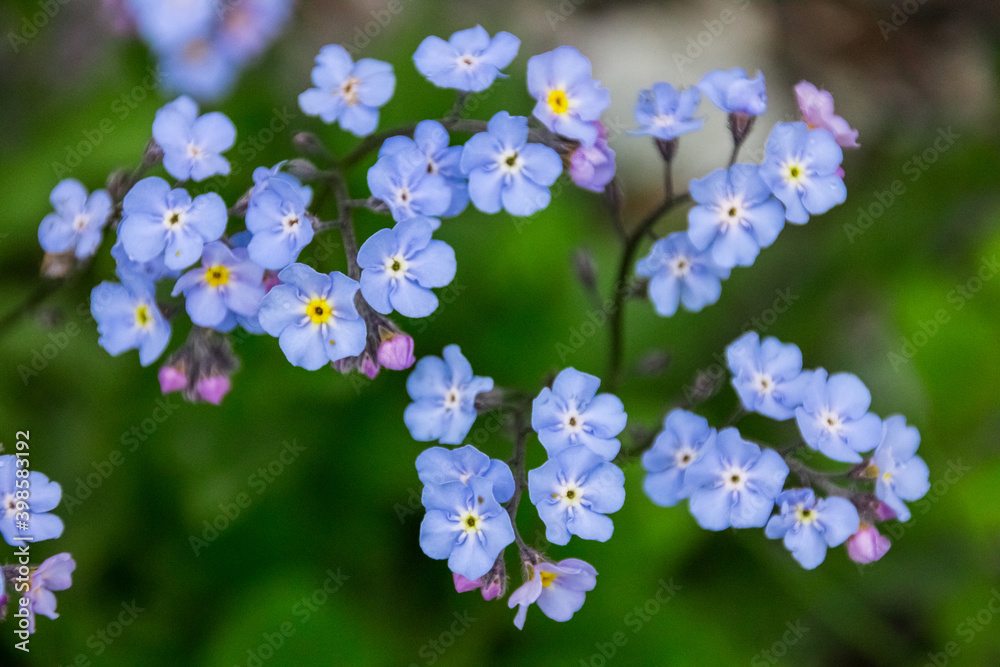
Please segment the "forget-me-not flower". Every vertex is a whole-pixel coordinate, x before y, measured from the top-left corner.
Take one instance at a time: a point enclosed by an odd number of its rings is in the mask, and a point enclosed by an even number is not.
[[[508,465],[502,461],[490,458],[471,445],[466,445],[455,449],[449,449],[442,447],[432,447],[422,452],[416,459],[416,467],[420,481],[426,485],[440,485],[456,481],[467,484],[472,477],[481,477],[493,482],[492,490],[497,501],[502,503],[510,500],[515,490],[513,475]]]
[[[17,471],[23,467],[18,465],[19,458],[14,455],[0,456],[0,533],[9,545],[18,546],[26,544],[18,538],[28,537],[33,542],[57,538],[62,534],[64,526],[62,520],[57,516],[49,513],[58,505],[61,499],[61,486],[38,471],[29,471],[26,478],[17,477]],[[17,499],[18,482],[27,479],[30,496],[26,499]]]
[[[853,374],[841,373],[829,376],[825,369],[820,368],[814,371],[802,397],[802,405],[795,409],[796,420],[804,440],[808,446],[819,451],[834,460],[858,464],[862,459],[859,453],[872,450],[878,445],[882,436],[882,421],[874,414],[868,411],[871,401],[871,393],[861,380]]]
[[[431,171],[425,152],[414,146],[379,157],[378,161],[369,169],[367,176],[368,185],[372,195],[386,203],[396,221],[404,221],[419,217],[431,217],[443,214],[450,209],[452,189],[443,175]]]
[[[904,417],[900,415],[893,415],[884,420],[882,438],[873,455],[869,464],[872,469],[870,473],[876,480],[875,494],[877,498],[888,505],[900,521],[906,521],[910,519],[911,514],[904,501],[915,501],[923,497],[930,489],[928,465],[916,453],[920,440],[919,432],[915,427],[907,425]]]
[[[675,505],[690,494],[689,485],[685,483],[686,470],[700,458],[703,452],[714,445],[716,430],[710,427],[705,418],[685,410],[674,409],[665,417],[662,429],[654,441],[652,447],[642,455],[642,464],[647,473],[643,486],[650,499],[658,505],[667,507]]]
[[[597,571],[593,566],[579,559],[569,558],[556,563],[544,561],[529,567],[529,574],[531,578],[511,594],[508,601],[509,608],[519,607],[513,623],[519,629],[523,629],[528,607],[533,603],[537,603],[541,611],[550,619],[560,622],[568,621],[584,604],[586,592],[595,588]]]
[[[185,94],[157,111],[152,127],[153,137],[164,151],[163,164],[168,173],[181,181],[188,180],[201,181],[213,175],[226,175],[230,173],[230,163],[220,154],[235,145],[236,129],[230,118],[220,112],[212,112],[199,116],[198,104]]]
[[[420,441],[437,440],[443,444],[460,444],[476,419],[475,396],[493,389],[493,378],[473,376],[472,367],[456,345],[449,345],[444,348],[443,357],[430,356],[420,359],[407,379],[407,392],[414,402],[408,405],[404,412],[404,421],[414,439]]]
[[[568,138],[575,139],[588,146],[596,141],[598,134],[596,129],[592,124],[610,104],[610,92],[592,77],[590,60],[573,47],[563,45],[552,51],[531,57],[527,66],[527,81],[529,92],[537,101],[532,114],[549,129]]]
[[[762,73],[758,71],[757,76],[750,80],[746,71],[740,68],[729,70],[715,70],[705,75],[698,84],[698,88],[716,107],[730,114],[739,113],[755,116],[763,114],[767,107],[767,98],[764,78]]]
[[[527,118],[520,116],[510,116],[508,112],[500,111],[488,123],[488,131],[476,134],[465,145],[461,159],[461,168],[469,179],[469,196],[476,208],[487,213],[497,213],[503,208],[513,215],[528,216],[548,206],[551,196],[548,188],[554,183],[562,171],[562,162],[556,151],[545,145],[527,142],[528,134]]]
[[[423,40],[414,54],[413,59],[418,71],[438,87],[451,88],[469,92],[479,92],[488,88],[496,78],[505,76],[501,72],[516,56],[520,43],[517,37],[501,30],[491,39],[485,29],[478,25],[472,28],[453,33],[447,42],[436,36],[429,36]]]
[[[94,255],[102,239],[104,227],[111,212],[112,202],[108,193],[104,190],[96,190],[88,196],[87,189],[76,179],[64,179],[50,193],[50,201],[56,211],[45,216],[39,226],[38,237],[41,246],[47,253],[60,253],[72,251],[79,260]]]
[[[616,437],[626,426],[627,418],[622,401],[610,393],[596,395],[601,381],[598,377],[567,367],[553,381],[552,388],[545,387],[533,401],[532,406],[531,424],[550,458],[567,448],[582,444],[609,462],[616,456],[620,448],[620,443]]]
[[[631,131],[630,134],[639,135],[646,134],[665,141],[673,140],[683,134],[701,129],[704,120],[693,116],[700,102],[701,94],[697,87],[678,91],[670,83],[655,83],[652,88],[640,91],[634,113],[635,117],[640,126],[639,130]]]
[[[26,596],[28,600],[28,633],[32,634],[35,630],[35,616],[39,614],[52,619],[59,618],[56,609],[56,599],[53,592],[67,589],[72,585],[71,575],[77,565],[69,553],[61,553],[45,559],[29,576],[28,589]]]
[[[297,188],[283,179],[269,178],[265,187],[252,193],[246,215],[247,230],[253,235],[247,246],[250,258],[265,269],[278,270],[296,261],[301,251],[313,238],[315,232],[311,220],[307,215],[302,197],[302,188]]]
[[[451,193],[451,202],[447,210],[440,214],[441,217],[452,217],[462,212],[466,207],[469,201],[467,181],[460,165],[463,145],[449,146],[450,138],[449,134],[442,124],[433,120],[425,120],[417,124],[412,138],[400,135],[386,139],[378,153],[379,160],[412,148],[420,149],[426,159],[425,173],[438,174],[443,177]]]
[[[388,63],[368,58],[364,58],[355,63],[346,49],[339,45],[327,45],[321,48],[311,75],[314,87],[299,95],[299,105],[307,115],[318,116],[326,123],[339,122],[342,128],[358,136],[365,136],[372,133],[378,125],[380,107],[387,103],[394,93],[395,79],[392,66]]]
[[[282,284],[273,287],[261,301],[258,313],[259,323],[268,334],[279,338],[279,346],[292,364],[310,370],[317,370],[329,362],[359,355],[365,348],[367,331],[365,323],[357,311],[354,300],[359,284],[338,271],[322,274],[303,264],[296,263],[286,267],[277,275]]]
[[[717,265],[710,250],[700,251],[691,243],[687,232],[675,232],[656,241],[647,256],[639,260],[636,265],[636,275],[650,278],[648,293],[658,314],[667,317],[674,315],[681,303],[687,310],[696,312],[718,301],[721,295],[721,281],[729,277],[730,269]]]
[[[182,269],[188,267],[200,257],[205,243],[219,239],[225,230],[228,219],[226,205],[218,194],[209,192],[198,196],[193,200],[185,189],[171,189],[166,181],[157,177],[150,177],[141,180],[132,187],[123,199],[123,216],[118,229],[119,237],[128,256],[136,262],[149,262],[162,254],[164,263],[169,269]]]
[[[770,518],[764,531],[767,537],[773,539],[783,538],[784,545],[805,569],[815,569],[825,558],[827,548],[838,546],[859,530],[860,520],[858,511],[851,501],[845,498],[833,496],[823,499],[816,499],[813,489],[792,489],[781,493],[775,500],[781,513]]]
[[[155,287],[152,279],[137,273],[125,273],[121,276],[122,284],[104,282],[93,288],[91,295],[91,311],[97,323],[99,336],[98,343],[114,357],[126,351],[138,348],[141,366],[147,366],[157,359],[165,349],[171,335],[171,327],[158,308],[155,298]]]
[[[718,169],[702,179],[693,179],[690,184],[691,197],[698,203],[688,213],[688,237],[697,250],[710,250],[717,266],[727,268],[751,265],[762,248],[770,246],[784,227],[785,213],[781,203],[773,196],[769,187],[760,177],[758,165],[735,164],[727,170]]]
[[[245,248],[229,249],[224,243],[219,241],[206,244],[202,257],[202,267],[190,271],[179,279],[173,288],[172,295],[185,294],[185,307],[194,324],[227,332],[236,326],[238,314],[252,319],[256,314],[266,291],[262,282],[264,270],[250,259]]]
[[[838,173],[844,154],[831,133],[824,129],[809,129],[806,123],[801,121],[792,123],[779,123],[774,126],[765,146],[765,156],[760,168],[760,175],[785,207],[788,222],[802,225],[809,220],[810,214],[822,214],[846,200],[846,187],[842,178]]]
[[[795,409],[802,404],[803,396],[811,377],[811,371],[802,371],[802,353],[795,344],[785,344],[772,337],[760,341],[758,334],[751,330],[726,347],[726,359],[733,376],[732,383],[745,409],[759,413],[776,420],[787,420],[795,416]]]

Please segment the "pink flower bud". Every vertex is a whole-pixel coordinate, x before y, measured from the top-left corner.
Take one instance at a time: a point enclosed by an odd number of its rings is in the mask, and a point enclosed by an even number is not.
[[[158,377],[161,388],[161,392],[164,394],[184,389],[187,383],[186,375],[180,370],[173,366],[162,366],[158,372]]]
[[[875,527],[863,523],[861,529],[847,540],[847,551],[850,559],[858,563],[867,564],[879,560],[891,548],[889,539],[881,535]]]
[[[480,587],[481,583],[479,579],[471,580],[457,573],[453,573],[453,578],[456,591],[462,593],[474,590]]]
[[[875,510],[876,517],[879,521],[883,521],[897,518],[896,513],[885,502],[878,501]]]
[[[366,375],[370,379],[375,379],[380,369],[380,364],[370,358],[366,352],[362,354],[360,366],[360,371]]]
[[[798,104],[804,121],[812,128],[820,128],[825,129],[833,135],[837,144],[844,148],[858,148],[858,130],[851,128],[849,123],[839,115],[834,114],[834,103],[833,96],[825,90],[820,90],[814,85],[806,81],[801,81],[795,88]]]
[[[606,140],[606,128],[598,121],[592,123],[598,127],[598,138],[592,147],[579,146],[570,156],[569,173],[576,186],[598,192],[602,192],[615,175],[615,152],[611,149]]]
[[[195,391],[196,395],[207,402],[217,405],[221,404],[224,397],[231,390],[231,383],[229,378],[224,376],[213,376],[200,379],[197,383]]]
[[[505,582],[503,579],[495,578],[482,587],[481,592],[484,600],[488,601],[500,596],[502,596],[505,590]]]
[[[380,365],[391,370],[405,370],[415,363],[413,352],[414,343],[412,338],[406,334],[398,334],[383,340],[378,349],[377,356]]]

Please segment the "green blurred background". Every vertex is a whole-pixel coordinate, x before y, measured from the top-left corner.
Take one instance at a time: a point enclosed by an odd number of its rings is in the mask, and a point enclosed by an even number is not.
[[[161,398],[154,368],[141,369],[134,351],[113,359],[101,348],[86,304],[92,285],[113,275],[109,238],[89,270],[4,330],[0,342],[0,440],[11,450],[17,430],[30,430],[32,465],[63,485],[64,537],[32,548],[36,560],[68,550],[78,562],[71,589],[58,593],[59,620],[39,619],[28,657],[15,650],[11,624],[0,625],[0,663],[48,665],[651,665],[1000,665],[1000,619],[987,605],[1000,597],[1000,401],[1000,282],[991,269],[1000,253],[1000,155],[997,78],[1000,16],[995,2],[570,2],[473,3],[411,0],[363,47],[357,36],[385,10],[386,2],[300,2],[291,25],[219,108],[235,121],[240,135],[230,157],[237,175],[217,187],[230,205],[249,186],[251,169],[290,157],[293,131],[313,130],[342,153],[358,140],[297,111],[315,55],[324,43],[361,45],[361,55],[391,61],[397,71],[397,93],[383,111],[381,128],[445,114],[454,98],[421,79],[409,58],[422,39],[479,24],[522,37],[520,55],[471,116],[484,119],[501,109],[530,114],[523,78],[526,58],[567,42],[591,57],[596,77],[612,90],[614,138],[631,222],[659,201],[659,157],[648,139],[626,135],[637,90],[661,80],[690,85],[713,68],[739,66],[766,74],[771,104],[744,156],[760,148],[770,125],[794,114],[793,83],[805,78],[834,92],[839,112],[859,128],[862,148],[845,156],[848,203],[802,227],[789,226],[752,268],[735,270],[719,303],[699,313],[659,319],[647,302],[630,302],[626,315],[629,368],[650,351],[666,351],[672,362],[660,376],[632,374],[619,390],[634,428],[653,429],[699,371],[718,375],[723,348],[748,327],[800,345],[807,365],[855,373],[870,386],[877,414],[903,413],[920,431],[933,487],[908,525],[884,524],[894,546],[881,562],[860,568],[838,548],[810,573],[758,530],[711,533],[699,529],[685,507],[657,508],[643,495],[641,466],[626,467],[628,500],[606,545],[576,540],[547,552],[555,558],[582,557],[599,570],[598,585],[570,623],[554,623],[533,607],[522,633],[505,603],[454,592],[446,565],[419,551],[419,485],[412,461],[426,445],[412,441],[402,421],[406,374],[385,371],[375,380],[291,367],[269,336],[235,343],[243,366],[221,408]],[[112,170],[137,163],[155,112],[169,97],[143,84],[154,61],[137,39],[112,33],[98,3],[70,1],[15,54],[6,36],[0,46],[0,194],[0,316],[14,309],[40,286],[37,228],[70,150],[87,141],[93,148],[70,173],[94,190]],[[424,322],[399,322],[415,336],[418,358],[457,342],[478,374],[533,392],[565,365],[602,375],[607,362],[607,326],[573,346],[593,307],[571,271],[572,251],[585,246],[595,254],[603,292],[610,290],[619,249],[600,197],[563,185],[547,210],[525,221],[469,210],[438,233],[456,249],[460,269],[439,310]],[[723,164],[727,153],[723,116],[704,100],[705,131],[681,142],[678,170],[685,181]],[[739,424],[744,434],[780,445],[795,427],[750,417]],[[494,457],[507,458],[511,443],[480,420],[468,438]],[[0,15],[4,36],[40,8],[34,0],[4,0]],[[728,385],[699,411],[720,425],[737,402]],[[335,232],[327,232],[315,263],[326,271],[344,268]],[[537,546],[543,527],[526,498],[518,520],[521,533]],[[36,375],[19,374],[48,343],[60,348]],[[269,143],[261,132],[285,106],[293,118]],[[368,213],[356,225],[363,239],[390,220]],[[367,161],[349,175],[353,196],[364,197]],[[663,234],[686,224],[677,211],[656,228]],[[529,466],[541,464],[543,451],[530,439]],[[511,590],[521,581],[510,549]],[[241,493],[249,505],[225,519]],[[204,534],[213,520],[227,528]],[[170,350],[184,340],[178,326]]]

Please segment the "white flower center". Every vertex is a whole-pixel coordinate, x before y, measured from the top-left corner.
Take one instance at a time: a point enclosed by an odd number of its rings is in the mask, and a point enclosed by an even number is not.
[[[573,434],[582,432],[584,424],[583,420],[578,411],[575,408],[570,410],[565,414],[563,422],[563,428]]]
[[[459,57],[456,61],[457,66],[462,69],[471,70],[476,67],[479,61],[478,57],[471,54],[466,54]]]
[[[519,173],[522,169],[524,165],[524,160],[516,150],[510,150],[502,153],[498,161],[498,166],[503,173],[513,175]]]
[[[842,420],[838,414],[837,414],[828,410],[820,414],[819,419],[821,428],[831,434],[835,435],[839,433],[843,426]]]
[[[787,184],[794,187],[801,189],[809,182],[807,165],[800,159],[794,158],[782,164],[781,168],[781,172]]]
[[[396,201],[397,205],[406,206],[410,206],[411,202],[413,198],[408,188],[404,186],[396,191]]]
[[[732,196],[721,201],[718,207],[720,228],[724,231],[737,226],[744,221],[746,211],[744,202],[741,197],[736,196]]]
[[[732,467],[726,470],[722,476],[724,488],[728,491],[740,491],[745,487],[747,479],[746,471],[741,468]]]
[[[454,387],[449,390],[445,396],[444,405],[445,409],[453,410],[458,408],[460,403],[460,395],[458,390]]]
[[[292,212],[284,215],[281,220],[281,224],[284,232],[292,234],[299,232],[301,222],[299,217],[296,213]]]
[[[14,494],[11,493],[4,496],[1,507],[5,511],[6,515],[11,516],[16,512],[16,499]]]
[[[766,373],[756,373],[752,381],[753,385],[760,394],[765,396],[769,395],[774,391],[775,383],[771,375]]]
[[[187,146],[186,152],[188,157],[192,160],[201,160],[205,155],[204,151],[197,145],[193,142],[190,142]]]
[[[689,274],[691,269],[691,259],[681,254],[670,259],[668,266],[671,274],[677,278],[683,278]]]
[[[361,83],[359,79],[355,77],[350,77],[341,85],[340,92],[341,96],[343,97],[347,106],[353,106],[359,104],[360,100],[358,94],[358,89]]]
[[[176,209],[171,209],[164,213],[163,218],[163,224],[168,230],[179,229],[183,227],[185,223],[186,217],[185,211],[174,208]]]
[[[391,257],[387,258],[385,262],[385,269],[390,277],[400,279],[405,278],[407,270],[409,265],[406,259],[402,255],[397,253]]]
[[[472,535],[482,531],[482,516],[473,511],[466,510],[461,513],[458,523],[461,530],[467,535]]]
[[[557,487],[556,492],[552,494],[552,498],[558,498],[564,508],[570,508],[579,506],[583,500],[585,489],[575,480],[570,482],[563,482]]]
[[[818,514],[813,508],[806,508],[800,505],[795,508],[794,514],[797,522],[806,525],[813,523],[818,519]]]
[[[675,463],[676,467],[682,470],[685,469],[693,463],[695,459],[696,453],[691,447],[685,445],[680,447],[675,454]]]
[[[74,219],[71,226],[75,232],[80,232],[89,224],[90,220],[90,216],[85,213],[79,213]]]

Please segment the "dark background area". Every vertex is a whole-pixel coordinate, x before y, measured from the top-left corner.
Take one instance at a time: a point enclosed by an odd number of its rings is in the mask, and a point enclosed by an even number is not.
[[[771,102],[743,159],[794,109],[793,83],[805,78],[834,92],[839,112],[860,130],[861,149],[846,154],[847,203],[801,227],[789,226],[750,269],[735,269],[717,305],[660,319],[647,302],[631,302],[626,313],[630,366],[651,350],[667,350],[672,364],[656,378],[632,374],[620,389],[631,427],[653,429],[699,371],[717,373],[723,348],[748,327],[801,346],[807,366],[856,373],[871,389],[876,414],[904,414],[919,430],[933,488],[907,525],[884,524],[894,546],[881,562],[861,567],[836,548],[810,573],[760,530],[709,532],[699,529],[685,507],[657,508],[643,495],[641,465],[626,467],[627,499],[608,544],[577,541],[547,550],[555,558],[581,557],[599,570],[597,587],[570,623],[554,623],[533,607],[521,633],[505,603],[454,592],[446,563],[425,558],[418,546],[420,485],[412,461],[426,445],[412,441],[402,421],[406,373],[383,372],[376,380],[292,367],[267,335],[235,343],[243,364],[221,408],[160,396],[155,367],[142,369],[134,352],[113,359],[99,346],[87,304],[91,287],[113,275],[109,236],[87,271],[0,333],[0,441],[10,450],[18,430],[30,430],[32,465],[63,485],[64,537],[32,547],[37,560],[68,550],[78,562],[71,589],[57,593],[59,620],[39,619],[28,659],[15,650],[11,623],[0,625],[2,664],[187,665],[289,665],[529,664],[534,665],[885,665],[1000,665],[1000,619],[987,605],[1000,597],[999,279],[988,270],[1000,250],[1000,171],[997,73],[1000,17],[996,2],[540,2],[488,3],[411,1],[362,47],[360,55],[394,63],[398,90],[383,111],[380,129],[446,114],[454,96],[423,81],[409,59],[422,39],[476,25],[520,36],[520,54],[470,117],[487,119],[501,109],[528,116],[533,104],[524,85],[527,57],[569,43],[586,53],[615,100],[607,116],[631,130],[635,95],[658,80],[690,85],[713,68],[764,70]],[[137,38],[113,34],[97,3],[69,1],[15,53],[6,36],[0,44],[0,318],[42,285],[37,230],[53,187],[68,174],[95,190],[112,170],[138,162],[156,110],[173,97],[145,84],[154,61]],[[573,347],[593,308],[573,275],[569,257],[582,246],[595,253],[602,291],[610,291],[619,248],[601,197],[563,184],[546,210],[526,220],[468,210],[436,233],[456,249],[459,272],[431,319],[400,323],[415,337],[418,358],[457,342],[477,373],[535,394],[550,374],[568,365],[600,375],[607,365],[607,326]],[[231,179],[216,188],[231,205],[250,184],[252,168],[290,157],[293,132],[313,130],[343,155],[359,140],[298,111],[297,100],[321,45],[354,43],[386,3],[300,2],[284,33],[218,108],[239,128]],[[632,224],[659,201],[659,157],[647,138],[613,135]],[[685,180],[723,165],[728,152],[724,119],[705,100],[702,136],[682,139],[677,167]],[[795,427],[748,416],[739,426],[747,436],[781,445]],[[14,0],[0,6],[2,34],[20,30],[39,2]],[[478,421],[468,440],[495,457],[508,458],[510,442]],[[321,269],[345,268],[337,234],[328,232],[313,245]],[[737,401],[728,386],[698,411],[720,426]],[[518,528],[536,546],[545,528],[525,501]],[[391,222],[388,217],[361,213],[356,227],[362,239]],[[35,376],[20,373],[50,342],[60,348]],[[371,158],[350,173],[351,194],[363,198]],[[656,227],[661,234],[686,226],[679,210]],[[284,113],[292,118],[269,142],[262,130]],[[93,148],[63,175],[60,168],[83,143]],[[288,465],[276,462],[287,442],[303,448]],[[221,520],[241,493],[251,500],[235,518]],[[663,582],[681,587],[665,605],[655,601]],[[512,590],[521,583],[513,550],[507,551]],[[542,463],[543,449],[530,439],[529,467]],[[204,522],[229,524],[212,538]],[[209,542],[194,553],[191,535]],[[177,326],[170,350],[184,341]]]

